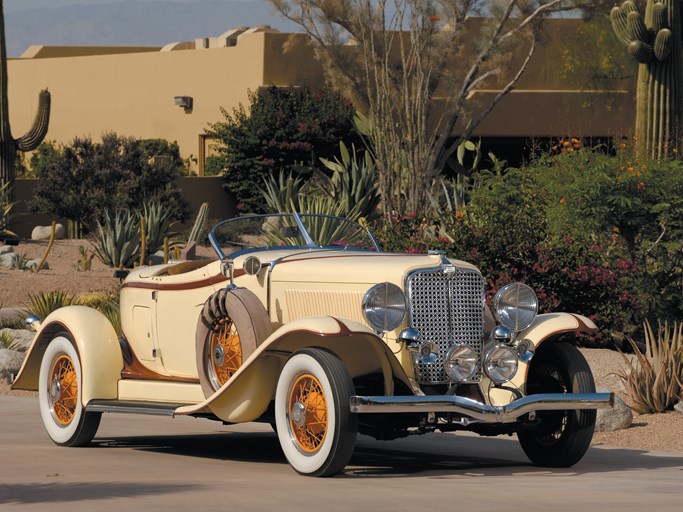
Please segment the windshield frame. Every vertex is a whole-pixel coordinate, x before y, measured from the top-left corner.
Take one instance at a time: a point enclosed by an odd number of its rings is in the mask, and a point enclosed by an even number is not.
[[[211,230],[208,235],[209,241],[220,260],[231,259],[243,254],[259,251],[279,249],[290,249],[315,250],[325,249],[363,251],[363,252],[372,251],[372,249],[361,248],[357,247],[336,245],[320,245],[315,242],[306,228],[301,216],[337,219],[346,223],[354,225],[366,233],[369,240],[373,245],[376,252],[382,252],[381,248],[377,240],[367,227],[343,217],[323,214],[299,214],[298,212],[288,213],[258,214],[248,215],[226,219],[216,224]],[[260,218],[267,218],[270,217],[289,217],[294,219],[300,231],[300,233],[306,245],[268,246],[252,247],[235,251],[225,254],[217,237],[217,229],[229,223]]]

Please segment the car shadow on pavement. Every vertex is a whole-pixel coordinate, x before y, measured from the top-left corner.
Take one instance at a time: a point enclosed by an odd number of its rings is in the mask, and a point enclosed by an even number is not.
[[[198,486],[186,484],[181,485],[175,484],[171,485],[143,483],[95,483],[91,482],[83,483],[74,482],[64,483],[56,482],[50,483],[0,484],[0,504],[16,504],[67,503],[75,501],[94,500],[100,500],[114,498],[126,498],[150,495],[156,496],[161,494],[186,492]],[[61,475],[53,475],[57,478]]]
[[[567,476],[629,471],[639,471],[679,467],[683,470],[683,454],[666,454],[634,449],[591,447],[585,457],[572,468],[548,468],[532,466],[515,439],[497,439],[447,434],[430,434],[430,435],[392,441],[377,441],[365,436],[359,436],[354,455],[341,476],[351,478],[391,477],[396,478],[420,475],[446,477],[450,476],[471,477],[475,476],[520,474],[540,476],[547,474]],[[267,464],[287,464],[276,435],[271,432],[226,432],[214,434],[124,437],[96,439],[93,444],[100,447],[122,447],[192,457]]]

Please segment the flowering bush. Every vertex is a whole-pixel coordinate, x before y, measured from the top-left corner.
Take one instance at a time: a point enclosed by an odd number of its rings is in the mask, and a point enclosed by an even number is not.
[[[394,217],[379,234],[385,250],[423,252],[429,249],[445,249],[450,257],[466,260],[478,266],[487,279],[487,297],[491,298],[500,287],[514,280],[522,281],[533,287],[538,294],[541,311],[569,311],[586,315],[602,328],[600,333],[584,343],[623,344],[625,338],[636,335],[643,318],[666,318],[672,321],[683,319],[683,166],[679,161],[642,161],[630,155],[624,143],[612,157],[583,147],[577,141],[569,140],[568,151],[541,155],[521,169],[511,169],[501,175],[488,177],[481,188],[473,190],[467,209],[441,218]]]

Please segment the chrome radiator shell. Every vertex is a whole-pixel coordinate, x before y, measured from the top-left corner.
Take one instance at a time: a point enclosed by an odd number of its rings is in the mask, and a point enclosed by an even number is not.
[[[420,384],[442,384],[450,382],[442,365],[446,355],[451,346],[465,344],[470,346],[480,357],[483,349],[485,293],[483,276],[477,270],[449,265],[443,265],[437,268],[414,271],[407,276],[405,288],[408,296],[409,324],[420,332],[422,342],[434,342],[438,347],[437,359],[429,364],[415,359],[414,366],[416,378]],[[474,376],[469,382],[478,382],[481,378],[481,367],[478,368]]]

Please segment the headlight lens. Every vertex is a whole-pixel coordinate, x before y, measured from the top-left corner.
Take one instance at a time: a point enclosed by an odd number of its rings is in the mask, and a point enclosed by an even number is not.
[[[516,373],[518,365],[518,361],[516,351],[508,345],[495,345],[486,352],[484,359],[484,372],[494,383],[499,384],[505,383],[513,378]]]
[[[464,345],[456,345],[449,350],[444,361],[444,368],[450,379],[457,382],[461,382],[469,380],[474,376],[477,366],[477,354],[470,346]]]
[[[362,304],[363,313],[368,324],[375,330],[381,332],[387,332],[395,329],[402,323],[406,313],[406,300],[403,291],[397,286],[391,283],[385,282],[373,286],[366,293],[363,299]]]
[[[495,312],[498,319],[501,324],[516,332],[523,330],[530,326],[537,314],[538,308],[538,300],[534,291],[528,286],[521,283],[511,283],[500,289],[495,296],[493,302]]]

